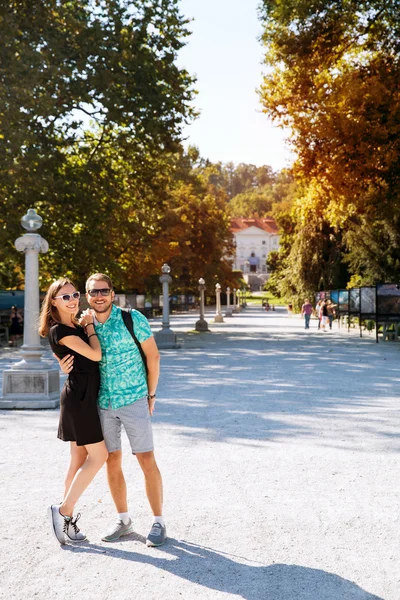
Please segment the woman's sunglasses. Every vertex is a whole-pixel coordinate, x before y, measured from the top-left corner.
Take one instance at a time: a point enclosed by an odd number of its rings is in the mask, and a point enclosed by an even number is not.
[[[101,293],[101,296],[109,296],[111,289],[109,288],[104,288],[100,289],[96,289],[88,290],[88,293],[90,297],[96,297],[100,295]]]
[[[61,298],[64,302],[68,302],[72,299],[74,300],[78,300],[80,297],[80,293],[81,292],[77,291],[71,294],[64,294],[59,296],[55,296],[54,299]]]

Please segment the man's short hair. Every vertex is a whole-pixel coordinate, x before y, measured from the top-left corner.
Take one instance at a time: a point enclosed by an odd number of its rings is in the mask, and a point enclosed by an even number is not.
[[[113,290],[113,285],[111,280],[110,277],[104,274],[100,273],[95,273],[88,278],[86,282],[86,291],[87,293],[90,287],[90,283],[93,281],[104,281],[107,283],[111,290]]]

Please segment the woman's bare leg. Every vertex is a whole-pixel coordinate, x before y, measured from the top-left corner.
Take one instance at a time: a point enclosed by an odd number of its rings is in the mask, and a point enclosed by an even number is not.
[[[64,490],[64,499],[67,494],[73,480],[79,468],[81,468],[86,460],[88,455],[88,453],[85,446],[77,446],[76,442],[70,442],[70,463],[65,477]]]
[[[75,475],[63,502],[60,507],[60,513],[65,516],[72,516],[75,505],[83,493],[107,459],[108,453],[104,441],[93,444],[89,444],[85,446],[87,453],[87,458],[78,470]]]

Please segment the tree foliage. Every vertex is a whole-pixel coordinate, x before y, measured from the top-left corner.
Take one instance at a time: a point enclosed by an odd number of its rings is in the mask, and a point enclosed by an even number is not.
[[[188,34],[185,18],[180,14],[176,0],[73,0],[61,3],[56,0],[39,0],[35,3],[10,1],[4,3],[0,16],[1,53],[0,58],[0,275],[2,286],[10,287],[21,284],[22,257],[15,252],[13,241],[20,234],[19,220],[29,206],[35,206],[45,219],[43,234],[49,241],[51,252],[41,258],[44,283],[61,273],[71,274],[81,286],[87,272],[99,269],[110,272],[119,284],[134,284],[131,262],[132,254],[145,253],[160,224],[161,216],[167,203],[175,154],[180,153],[181,126],[192,118],[193,80],[185,70],[177,68],[176,57]]]
[[[294,174],[305,192],[298,199],[295,211],[296,227],[292,245],[299,249],[290,256],[281,275],[289,279],[298,267],[300,257],[308,263],[307,256],[317,237],[333,238],[338,245],[341,265],[339,271],[344,274],[343,260],[347,263],[354,280],[367,283],[400,277],[399,241],[395,232],[400,206],[400,128],[400,5],[396,2],[343,0],[336,2],[325,0],[290,0],[283,2],[263,0],[260,13],[264,26],[265,62],[268,67],[260,92],[262,103],[269,116],[292,130],[292,143],[298,157]],[[336,281],[338,255],[333,261],[328,261],[326,276],[312,284],[314,292],[321,285]],[[321,261],[324,256],[324,239],[315,248]],[[306,280],[301,275],[298,290]],[[321,216],[309,229],[316,214]],[[310,243],[302,245],[301,238]]]

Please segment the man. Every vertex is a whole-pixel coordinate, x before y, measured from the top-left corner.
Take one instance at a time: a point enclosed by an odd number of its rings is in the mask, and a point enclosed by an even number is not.
[[[311,304],[308,299],[306,299],[304,304],[302,305],[301,314],[304,315],[305,321],[305,329],[309,329],[310,320],[313,310],[313,308]]]
[[[102,353],[102,359],[100,363],[100,389],[98,399],[98,408],[105,441],[109,454],[107,462],[107,477],[110,490],[118,514],[115,524],[102,536],[103,541],[113,542],[133,531],[133,525],[128,511],[126,483],[122,469],[121,434],[121,425],[123,425],[134,453],[144,474],[147,497],[153,513],[153,524],[146,540],[147,546],[161,546],[166,538],[166,528],[162,512],[163,491],[161,475],[156,463],[154,454],[152,428],[150,417],[154,410],[159,372],[160,356],[147,319],[138,311],[131,311],[135,335],[145,355],[148,374],[139,350],[122,317],[122,310],[113,304],[114,294],[111,279],[106,275],[98,273],[89,277],[86,283],[86,296],[90,307],[95,313],[95,330],[100,342]],[[60,364],[66,374],[72,369],[73,357],[67,357]]]

